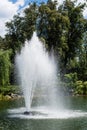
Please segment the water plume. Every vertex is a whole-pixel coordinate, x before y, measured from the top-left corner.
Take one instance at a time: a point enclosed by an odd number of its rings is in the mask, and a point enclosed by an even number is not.
[[[59,108],[59,105],[61,110],[61,99],[59,95],[60,91],[59,90],[59,82],[57,74],[57,65],[55,61],[55,59],[53,55],[54,54],[50,55],[49,54],[46,50],[44,44],[40,41],[36,35],[36,33],[35,31],[32,38],[30,41],[26,41],[25,44],[22,49],[20,53],[16,55],[16,60],[15,60],[20,81],[20,85],[23,92],[25,101],[26,111],[30,111],[31,109],[33,98],[37,98],[37,106],[42,106],[40,105],[47,107],[51,109],[56,108]],[[58,107],[57,106],[58,103]]]

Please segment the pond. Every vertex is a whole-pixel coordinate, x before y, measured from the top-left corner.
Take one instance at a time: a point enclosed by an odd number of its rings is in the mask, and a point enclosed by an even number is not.
[[[43,118],[34,119],[32,118],[19,118],[15,116],[11,117],[9,111],[10,110],[18,109],[24,106],[24,101],[21,99],[9,101],[0,101],[0,130],[87,130],[87,97],[65,97],[67,109],[71,110],[72,114],[70,112],[71,116],[70,115],[66,118],[45,118],[47,119]],[[75,115],[73,116],[72,116],[73,114]]]

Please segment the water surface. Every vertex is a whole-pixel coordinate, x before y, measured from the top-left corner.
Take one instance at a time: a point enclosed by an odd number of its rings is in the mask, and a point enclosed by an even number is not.
[[[75,113],[76,112],[82,113],[81,115],[72,117],[72,116],[67,118],[52,118],[54,119],[50,118],[46,119],[42,118],[36,119],[31,118],[31,119],[26,118],[14,117],[10,117],[10,116],[9,110],[13,110],[15,109],[13,108],[18,109],[24,106],[24,104],[23,100],[4,101],[0,101],[0,130],[87,130],[87,114],[86,116],[87,112],[87,97],[66,97],[65,100],[66,98],[66,103],[67,109]],[[73,115],[73,113],[71,114]]]

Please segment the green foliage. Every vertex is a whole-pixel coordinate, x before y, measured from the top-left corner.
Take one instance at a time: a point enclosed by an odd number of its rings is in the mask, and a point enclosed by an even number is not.
[[[83,40],[83,44],[81,48],[81,50],[78,55],[78,65],[79,63],[78,69],[78,73],[79,79],[84,80],[82,81],[87,81],[87,32],[85,32],[84,35]]]
[[[80,80],[78,80],[77,75],[77,73],[72,73],[68,74],[65,74],[64,86],[68,89],[69,93],[71,93],[75,95],[87,95],[87,81],[84,82]]]
[[[19,91],[19,90],[18,86],[8,85],[10,86],[1,86],[0,89],[0,93],[3,95],[11,95],[11,93],[18,93]]]
[[[81,94],[82,96],[83,92],[83,82],[81,81],[76,81],[75,86],[76,86],[76,90],[75,94]]]
[[[84,82],[80,81],[76,81],[75,85],[76,87],[75,94],[86,95],[87,95],[87,81]]]
[[[78,55],[81,50],[82,45],[83,43],[83,39],[84,33],[86,30],[87,20],[85,20],[82,13],[85,6],[85,4],[76,4],[76,1],[66,0],[63,3],[57,10],[56,5],[54,0],[54,2],[50,0],[50,1],[47,2],[47,4],[43,4],[40,6],[39,7],[39,12],[38,19],[37,30],[39,37],[43,37],[48,45],[49,50],[51,50],[51,48],[53,48],[55,53],[58,58],[60,58],[60,68],[62,73],[66,73],[73,72],[71,73],[75,72],[78,67],[78,63],[76,60],[76,59]]]
[[[0,53],[0,85],[5,86],[3,85],[8,85],[10,80],[9,81],[10,76],[9,78],[10,73],[10,69],[11,65],[10,58],[11,51],[7,50],[9,51],[5,51],[1,50]]]
[[[68,73],[70,74],[65,74],[64,81],[65,82],[67,87],[69,91],[72,91],[73,90],[74,92],[75,88],[75,82],[78,80],[77,73]]]
[[[67,30],[66,37],[67,41],[66,41],[68,48],[65,53],[65,57],[63,58],[64,66],[66,66],[66,68],[68,68],[67,65],[69,66],[70,65],[70,61],[74,59],[76,57],[78,50],[79,52],[82,45],[82,42],[83,36],[85,29],[84,31],[85,25],[85,21],[83,17],[83,14],[82,13],[85,5],[84,4],[80,5],[82,4],[78,4],[77,7],[75,1],[67,0],[65,0],[63,3],[62,7],[61,5],[59,9],[60,13],[65,16],[68,17],[69,21],[69,25]],[[86,22],[87,24],[87,21]],[[67,70],[68,72],[68,69]]]
[[[5,40],[7,43],[6,42],[8,49],[12,49],[13,50],[13,54],[14,53],[19,50],[20,50],[21,47],[24,43],[25,40],[24,37],[25,39],[23,30],[24,22],[24,18],[19,16],[20,15],[16,15],[12,18],[14,19],[10,21],[12,22],[8,22],[7,21],[6,26],[8,29],[7,28],[8,33],[6,35]]]
[[[4,47],[4,43],[3,45],[4,40],[0,35],[0,49],[3,49]]]
[[[51,1],[52,2],[48,2],[48,4],[42,4],[39,8],[39,14],[38,18],[39,16],[38,24],[37,28],[38,34],[40,37],[44,37],[44,40],[45,38],[47,44],[48,44],[49,49],[51,49],[53,47],[55,51],[59,51],[58,53],[60,53],[62,55],[60,51],[60,47],[61,49],[63,46],[63,49],[67,48],[66,37],[66,30],[69,24],[69,21],[67,15],[66,17],[60,14],[60,11],[59,13],[57,9],[56,11],[56,7],[55,3]],[[53,6],[55,5],[55,7]]]
[[[23,32],[24,30],[25,39],[31,40],[30,39],[32,36],[34,30],[35,32],[36,22],[38,14],[38,9],[36,3],[32,3],[34,4],[30,4],[29,7],[25,9],[24,13],[25,13],[24,21],[24,25]]]

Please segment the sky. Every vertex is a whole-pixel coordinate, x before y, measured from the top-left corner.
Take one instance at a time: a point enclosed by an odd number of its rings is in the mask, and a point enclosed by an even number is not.
[[[17,12],[22,12],[22,10],[28,6],[28,4],[35,1],[36,2],[45,2],[48,0],[0,0],[1,1],[0,4],[0,36],[4,37],[4,36],[6,33],[6,29],[5,24],[6,22],[11,20],[15,14],[19,13]],[[87,18],[87,6],[86,9],[84,11],[84,17]],[[61,4],[63,1],[64,0],[59,0],[57,1]],[[77,0],[80,2],[84,2],[86,0]]]

